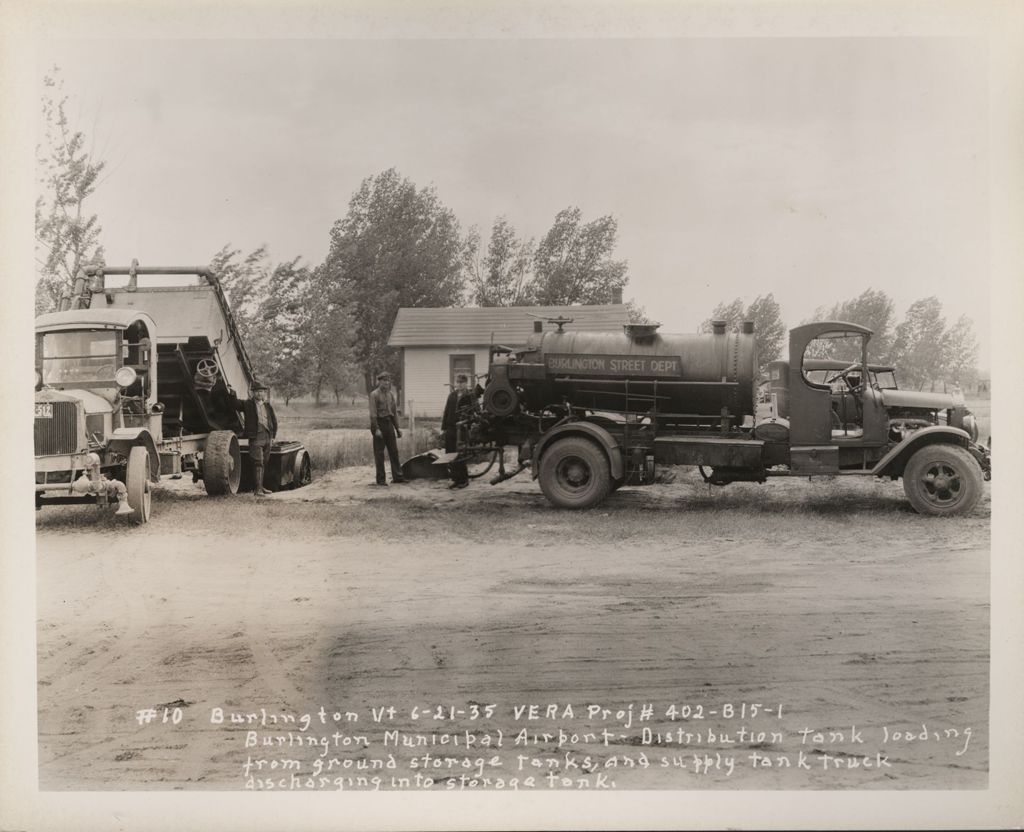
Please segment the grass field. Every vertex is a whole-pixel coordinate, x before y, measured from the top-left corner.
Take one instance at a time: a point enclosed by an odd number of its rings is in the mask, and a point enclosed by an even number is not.
[[[310,400],[294,400],[286,406],[283,402],[275,404],[280,424],[279,434],[282,438],[302,441],[307,447],[315,470],[326,471],[340,468],[372,464],[373,458],[366,397],[344,397],[339,404],[325,399],[320,405]],[[409,430],[409,420],[401,416],[400,423],[405,434],[399,442],[400,457],[404,459],[440,445],[439,433],[440,419],[417,419],[414,430]],[[991,401],[986,399],[968,399],[967,404],[978,420],[980,440],[986,443],[991,433]]]
[[[274,403],[279,421],[279,437],[303,442],[309,452],[315,470],[322,471],[373,464],[373,455],[366,396],[344,397],[339,403],[326,399],[319,404],[307,399],[294,400],[288,404]],[[400,457],[403,461],[409,457],[438,446],[439,419],[417,419],[414,429],[410,430],[408,418],[400,417],[399,421],[404,434],[398,443]]]

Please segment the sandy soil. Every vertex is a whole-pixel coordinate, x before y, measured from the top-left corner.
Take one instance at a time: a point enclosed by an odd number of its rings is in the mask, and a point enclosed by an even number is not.
[[[623,489],[598,510],[579,514],[550,510],[529,478],[454,492],[433,481],[374,490],[369,468],[334,472],[301,492],[213,501],[181,482],[159,491],[148,528],[55,521],[59,508],[41,511],[38,537],[38,670],[40,787],[44,789],[142,789],[343,788],[373,788],[529,787],[652,788],[984,788],[988,782],[989,498],[974,517],[933,521],[908,512],[897,484],[736,486],[710,493],[690,478],[645,489]]]

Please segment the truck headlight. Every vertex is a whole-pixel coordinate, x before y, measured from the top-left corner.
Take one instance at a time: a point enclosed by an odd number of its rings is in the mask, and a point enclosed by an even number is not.
[[[977,421],[973,414],[968,413],[963,418],[962,427],[970,436],[972,442],[977,442],[979,437],[979,429]]]
[[[137,380],[137,372],[131,367],[124,366],[117,370],[115,377],[115,381],[117,385],[123,388],[127,388]]]

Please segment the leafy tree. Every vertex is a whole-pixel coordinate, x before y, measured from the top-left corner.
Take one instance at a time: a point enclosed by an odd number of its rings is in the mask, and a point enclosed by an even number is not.
[[[95,191],[106,163],[95,158],[84,133],[73,127],[67,113],[68,100],[58,68],[54,67],[44,78],[45,91],[42,100],[42,141],[36,148],[37,191],[35,219],[37,277],[35,306],[37,314],[54,309],[62,295],[70,293],[74,278],[84,266],[102,263],[103,249],[100,243],[101,228],[97,215],[87,210],[85,202]]]
[[[229,243],[218,251],[211,261],[209,268],[218,276],[235,317],[239,320],[240,326],[246,324],[255,313],[267,293],[270,276],[272,270],[266,245],[258,247],[243,257],[241,250],[232,248]]]
[[[861,295],[834,305],[828,309],[820,308],[815,312],[814,321],[832,320],[859,324],[872,330],[873,334],[870,343],[870,359],[877,363],[888,363],[891,359],[893,335],[894,304],[887,294],[882,290],[867,289]],[[859,358],[859,354],[853,358]]]
[[[537,288],[532,272],[534,241],[519,239],[514,228],[504,217],[497,217],[494,222],[486,254],[482,260],[476,256],[479,248],[479,233],[473,228],[468,239],[467,252],[470,256],[469,279],[472,303],[484,307],[533,305],[536,301]]]
[[[727,331],[738,330],[745,319],[747,321],[745,308],[742,298],[737,298],[730,302],[721,302],[713,308],[710,318],[703,322],[700,327],[701,332],[710,333],[712,329],[712,321],[720,320],[725,322]]]
[[[935,381],[941,377],[943,368],[945,336],[946,328],[940,301],[933,296],[918,300],[910,306],[903,321],[896,329],[892,352],[893,360],[901,378],[920,389],[927,383],[931,382],[933,390]]]
[[[645,307],[637,302],[634,298],[624,303],[627,311],[627,320],[631,323],[646,323],[651,321]]]
[[[349,309],[334,299],[331,284],[326,278],[326,270],[322,266],[314,270],[306,298],[308,337],[307,345],[311,361],[309,384],[318,405],[324,390],[331,390],[338,401],[342,392],[353,388],[362,376],[355,362],[352,349],[353,317]]]
[[[376,372],[386,368],[397,374],[399,370],[397,357],[385,346],[399,307],[455,306],[460,304],[465,284],[464,269],[466,245],[460,235],[459,225],[452,211],[441,204],[433,187],[420,189],[393,168],[364,180],[350,201],[347,215],[332,226],[329,252],[324,266],[326,279],[332,284],[332,299],[349,307],[355,322],[354,356],[361,367],[367,391]]]
[[[558,212],[552,227],[541,240],[534,255],[534,266],[537,303],[544,305],[565,305],[577,303],[599,304],[612,302],[614,290],[623,288],[628,281],[628,266],[626,261],[612,259],[617,240],[617,221],[608,214],[584,225],[580,208],[570,207]]]
[[[312,271],[299,263],[300,258],[272,265],[266,247],[261,246],[246,255],[229,245],[222,248],[213,258],[210,267],[218,276],[227,296],[257,378],[272,387],[276,395],[283,397],[286,403],[309,390],[317,361],[313,331],[315,304],[310,302],[313,291]]]
[[[786,327],[782,320],[780,307],[770,292],[767,296],[757,296],[745,311],[745,318],[754,322],[758,361],[762,370],[771,362],[779,359],[782,352],[782,344],[787,332]]]
[[[943,344],[944,366],[944,375],[951,383],[962,390],[970,383],[976,381],[978,373],[977,367],[978,343],[974,330],[972,320],[965,315],[961,315],[953,326],[947,331]]]
[[[252,322],[247,338],[251,343],[250,354],[261,381],[270,385],[288,404],[292,398],[306,392],[313,360],[308,345],[310,340],[309,309],[306,303],[310,287],[310,270],[299,265],[297,259],[278,264],[270,275],[271,290],[265,293]]]
[[[712,332],[712,320],[725,320],[727,331],[738,330],[743,322],[749,320],[754,322],[755,341],[760,371],[764,370],[768,363],[777,360],[781,356],[783,340],[786,334],[786,328],[781,317],[781,310],[773,295],[769,294],[764,296],[758,296],[746,307],[740,297],[730,302],[720,302],[713,310],[710,318],[701,323],[700,331],[705,332]]]

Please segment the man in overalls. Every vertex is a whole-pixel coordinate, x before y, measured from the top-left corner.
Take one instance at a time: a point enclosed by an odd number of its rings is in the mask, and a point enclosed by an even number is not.
[[[401,438],[402,434],[397,421],[397,399],[391,388],[391,378],[389,373],[383,372],[377,374],[377,386],[369,395],[370,428],[373,438],[373,449],[376,468],[376,486],[387,486],[384,463],[384,452],[386,447],[390,460],[392,483],[405,483],[400,464],[397,443],[397,438]]]

